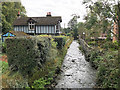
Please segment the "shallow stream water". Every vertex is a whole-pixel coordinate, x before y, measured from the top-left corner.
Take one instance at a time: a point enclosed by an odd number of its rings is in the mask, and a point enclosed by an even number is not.
[[[89,62],[86,61],[84,56],[79,49],[79,43],[78,45],[77,41],[73,41],[68,50],[63,62],[63,64],[61,68],[62,72],[58,77],[56,82],[57,82],[56,88],[91,88],[95,86],[96,71],[91,67]]]

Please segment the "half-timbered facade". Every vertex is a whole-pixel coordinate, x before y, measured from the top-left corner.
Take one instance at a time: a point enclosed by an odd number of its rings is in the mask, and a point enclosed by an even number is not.
[[[14,21],[13,25],[14,27],[14,31],[20,31],[24,32],[28,34],[34,35],[35,33],[35,35],[44,34],[59,34],[60,32],[61,27],[60,22],[61,24],[62,20],[60,16],[55,17],[51,16],[51,13],[50,13],[45,17],[26,17],[18,18]]]

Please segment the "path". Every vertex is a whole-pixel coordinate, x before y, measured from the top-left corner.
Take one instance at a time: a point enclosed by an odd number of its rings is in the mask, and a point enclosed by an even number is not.
[[[92,88],[95,84],[95,79],[96,75],[95,77],[96,73],[95,70],[92,69],[89,63],[90,62],[87,62],[81,52],[80,53],[78,46],[79,48],[79,43],[78,45],[77,41],[73,41],[68,50],[64,60],[63,63],[62,68],[61,68],[63,72],[62,71],[61,75],[58,76],[56,88]]]

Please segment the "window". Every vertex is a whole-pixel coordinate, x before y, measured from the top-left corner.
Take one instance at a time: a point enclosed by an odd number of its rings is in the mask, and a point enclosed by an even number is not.
[[[33,22],[29,22],[29,30],[35,30],[35,23]]]

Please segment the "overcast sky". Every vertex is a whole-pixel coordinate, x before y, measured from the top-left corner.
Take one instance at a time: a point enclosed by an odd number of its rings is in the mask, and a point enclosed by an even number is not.
[[[46,16],[47,12],[51,12],[52,16],[61,16],[62,18],[62,22],[61,24],[63,28],[65,24],[65,26],[66,28],[69,21],[72,17],[71,15],[74,14],[80,15],[80,19],[77,20],[79,21],[83,21],[83,17],[86,13],[86,10],[84,5],[82,5],[82,0],[21,0],[23,7],[24,5],[27,12],[27,16],[32,17],[37,17]]]

